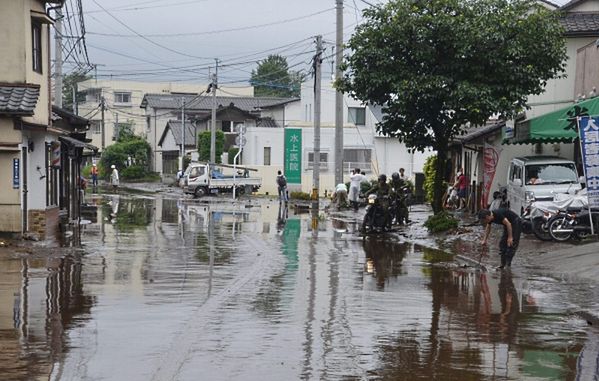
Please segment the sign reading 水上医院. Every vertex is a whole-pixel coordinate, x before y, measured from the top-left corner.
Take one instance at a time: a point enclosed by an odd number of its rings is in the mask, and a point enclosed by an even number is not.
[[[585,173],[589,206],[594,208],[599,207],[599,118],[583,117],[579,119],[579,131],[582,155],[583,163]]]
[[[301,184],[301,173],[302,131],[301,129],[285,128],[284,137],[284,173],[289,184]]]

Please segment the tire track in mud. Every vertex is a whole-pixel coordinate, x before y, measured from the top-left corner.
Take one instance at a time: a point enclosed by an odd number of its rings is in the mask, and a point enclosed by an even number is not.
[[[273,259],[276,253],[266,242],[256,239],[252,239],[245,237],[239,247],[243,247],[246,253],[256,253],[256,260],[251,267],[242,268],[240,274],[217,294],[212,296],[202,304],[198,308],[189,318],[180,331],[172,340],[165,354],[159,358],[159,365],[151,374],[151,381],[175,380],[192,351],[192,346],[199,341],[202,332],[201,327],[211,322],[209,317],[230,299],[236,296],[248,283],[260,280],[266,268],[265,264]]]

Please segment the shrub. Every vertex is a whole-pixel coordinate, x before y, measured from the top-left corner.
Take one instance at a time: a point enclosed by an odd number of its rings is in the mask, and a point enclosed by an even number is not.
[[[292,192],[290,193],[290,197],[291,199],[302,200],[311,200],[311,196],[309,193],[303,192]]]
[[[434,155],[427,158],[424,165],[423,170],[425,178],[423,186],[425,194],[425,198],[427,202],[432,202],[434,198],[434,183],[436,171],[436,165],[437,157],[438,156]]]
[[[198,146],[199,160],[206,162],[210,160],[210,149],[211,131],[204,131],[199,133],[198,140]],[[224,147],[224,143],[225,137],[223,132],[219,130],[220,131],[216,131],[215,144],[215,157],[216,163],[221,163],[221,156],[223,152]]]
[[[123,168],[120,172],[120,176],[124,179],[131,180],[140,179],[144,177],[148,174],[148,172],[144,167],[136,165],[134,165],[127,167]]]
[[[228,164],[234,164],[234,159],[238,152],[239,152],[239,148],[235,147],[231,147],[228,151]],[[241,161],[241,157],[240,155],[238,165]]]
[[[81,175],[85,178],[90,178],[91,176],[91,169],[92,165],[87,165],[81,169]]]
[[[433,215],[428,218],[424,224],[425,227],[432,233],[444,232],[445,231],[457,228],[458,224],[458,220],[453,217],[453,216],[446,212],[442,212],[435,215]]]

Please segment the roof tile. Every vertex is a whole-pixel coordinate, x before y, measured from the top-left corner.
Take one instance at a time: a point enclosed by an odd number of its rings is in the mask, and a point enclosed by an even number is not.
[[[4,84],[0,86],[0,114],[17,115],[23,115],[30,116],[34,114],[34,110],[40,94],[40,87],[36,85],[24,85],[26,84],[10,85]]]

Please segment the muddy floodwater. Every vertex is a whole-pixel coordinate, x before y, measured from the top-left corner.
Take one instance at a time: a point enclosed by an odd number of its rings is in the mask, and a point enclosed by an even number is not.
[[[599,336],[586,322],[569,312],[565,287],[554,278],[523,275],[518,272],[481,272],[456,266],[451,254],[389,237],[359,238],[353,218],[320,219],[316,228],[309,215],[296,215],[273,201],[234,204],[230,202],[201,203],[193,200],[132,195],[97,197],[98,219],[85,226],[82,249],[45,250],[4,250],[0,256],[0,380],[413,380],[596,380],[599,376]]]

